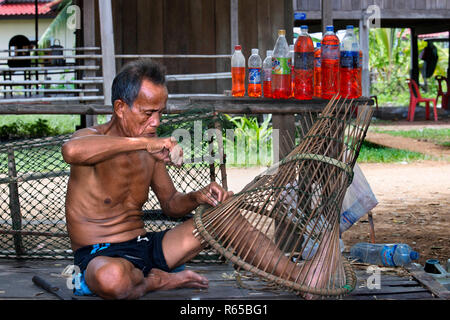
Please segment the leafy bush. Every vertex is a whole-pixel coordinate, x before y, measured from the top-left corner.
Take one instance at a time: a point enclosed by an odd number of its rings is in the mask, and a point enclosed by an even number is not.
[[[0,126],[0,141],[4,141],[25,138],[35,138],[51,136],[60,134],[59,130],[55,128],[50,127],[47,120],[39,119],[34,122],[26,123],[20,120],[6,125]]]

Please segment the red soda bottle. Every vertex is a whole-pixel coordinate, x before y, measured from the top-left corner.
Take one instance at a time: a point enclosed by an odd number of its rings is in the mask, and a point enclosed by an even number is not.
[[[324,99],[330,99],[339,92],[339,58],[340,56],[339,39],[334,32],[334,26],[327,26],[326,29],[327,32],[325,33],[321,43],[321,70],[322,68],[321,87],[322,91],[321,96]]]
[[[320,98],[321,96],[321,44],[322,43],[318,42],[317,47],[314,53],[314,96]]]
[[[273,51],[271,50],[267,50],[265,59],[263,62],[263,91],[264,97],[268,98],[272,98],[272,88],[271,84],[272,78],[272,59]]]
[[[231,59],[232,84],[232,96],[237,97],[241,97],[245,95],[245,58],[241,51],[242,49],[240,45],[235,45],[235,51]]]
[[[272,65],[272,97],[276,99],[288,99],[291,94],[291,60],[289,52],[289,47],[285,37],[285,30],[278,30],[278,38],[275,45],[273,52]]]
[[[295,53],[294,84],[294,95],[296,99],[303,100],[308,100],[312,99],[314,88],[314,47],[313,42],[308,33],[308,26],[301,26],[301,31],[295,43]]]
[[[358,79],[359,69],[358,65],[359,55],[359,46],[354,33],[354,29],[352,25],[348,25],[346,29],[346,33],[341,43],[340,50],[340,97],[351,99],[359,97],[360,85]]]

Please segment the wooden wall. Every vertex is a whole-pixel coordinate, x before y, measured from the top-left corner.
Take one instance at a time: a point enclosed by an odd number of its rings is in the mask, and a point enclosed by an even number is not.
[[[231,54],[230,23],[230,0],[112,0],[115,48],[116,54]],[[277,29],[289,27],[292,32],[293,20],[293,13],[292,0],[239,0],[238,18],[239,24],[239,42],[243,47],[244,55],[248,58],[252,48],[259,48],[262,59],[266,57],[266,50],[273,49],[277,35]],[[186,74],[220,72],[229,72],[231,59],[226,58],[219,59],[159,59],[167,68],[169,74]],[[168,86],[170,93],[221,93],[225,90],[231,89],[231,79],[219,80],[185,81],[170,82]],[[117,70],[129,60],[117,59]],[[97,31],[96,43],[100,47],[100,36]],[[96,31],[100,29],[97,22]]]

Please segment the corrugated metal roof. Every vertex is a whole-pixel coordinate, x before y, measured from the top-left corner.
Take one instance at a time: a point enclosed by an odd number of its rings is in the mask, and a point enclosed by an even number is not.
[[[34,2],[32,3],[10,3],[4,0],[0,0],[0,16],[12,16],[31,15],[35,15],[35,6]],[[43,3],[38,3],[38,15],[44,15],[51,12],[51,7],[45,2]]]

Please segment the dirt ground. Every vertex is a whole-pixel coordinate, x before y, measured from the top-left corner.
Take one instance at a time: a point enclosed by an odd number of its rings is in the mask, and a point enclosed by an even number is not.
[[[424,141],[419,142],[415,140],[400,137],[372,135],[371,140],[378,139],[378,143],[394,147],[421,151],[439,157],[440,161],[418,161],[410,163],[402,163],[384,164],[358,163],[369,183],[379,203],[372,211],[375,233],[375,242],[380,243],[406,243],[420,253],[419,263],[423,265],[427,259],[438,259],[445,269],[447,259],[450,259],[450,157],[450,150]],[[370,242],[370,230],[367,214],[341,236],[348,252],[351,246],[359,242]],[[260,172],[266,168],[238,169],[228,168],[227,173],[230,190],[238,192]],[[417,122],[411,124],[400,122],[388,126],[382,125],[388,129],[396,129],[400,130],[415,129],[422,127],[430,127],[430,121],[421,123]],[[439,127],[450,127],[450,123],[444,121]]]

